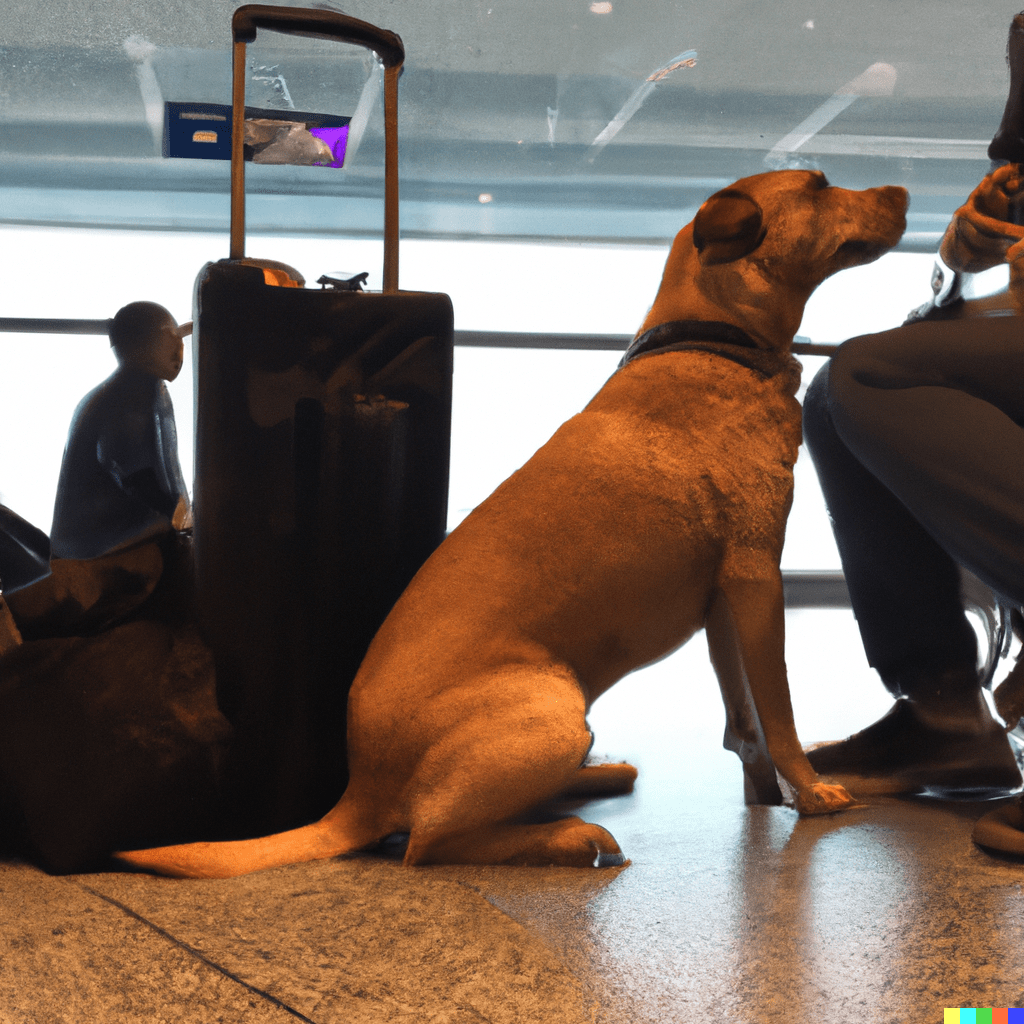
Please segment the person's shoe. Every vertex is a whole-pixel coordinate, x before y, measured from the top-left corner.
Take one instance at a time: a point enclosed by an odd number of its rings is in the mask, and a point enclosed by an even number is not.
[[[820,776],[843,785],[857,796],[920,793],[948,794],[970,792],[977,795],[1015,792],[1023,782],[1014,750],[1002,726],[993,719],[980,730],[955,732],[938,729],[923,722],[908,699],[900,699],[882,719],[845,740],[806,748],[808,759]]]
[[[1006,854],[1024,855],[1024,795],[1016,801],[1003,806],[984,815],[975,825],[972,836],[975,843],[984,848]]]

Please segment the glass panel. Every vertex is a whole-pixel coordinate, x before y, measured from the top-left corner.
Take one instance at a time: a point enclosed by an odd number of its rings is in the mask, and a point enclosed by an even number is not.
[[[776,166],[820,166],[835,183],[856,187],[891,182],[910,187],[913,201],[906,247],[933,247],[949,215],[987,168],[986,146],[1000,119],[1009,81],[1003,57],[1012,9],[946,2],[927,7],[871,0],[794,0],[705,2],[701,0],[442,0],[429,4],[358,0],[347,11],[400,33],[409,53],[401,90],[400,126],[406,235],[667,240],[711,191],[741,176]],[[0,216],[9,221],[222,229],[226,221],[226,169],[214,161],[163,159],[161,153],[164,102],[230,102],[230,5],[203,0],[183,6],[71,0],[59,7],[8,0],[0,70],[0,155],[4,163]],[[254,179],[249,215],[252,230],[379,231],[379,100],[368,113],[366,139],[349,169],[276,167]],[[274,98],[274,75],[282,75],[297,108],[354,117],[368,66],[364,57],[330,43],[261,33],[252,61],[267,69],[264,93]]]
[[[408,50],[400,102],[404,286],[450,292],[460,329],[631,334],[651,300],[669,240],[709,193],[743,175],[778,166],[821,167],[836,184],[859,187],[890,182],[909,187],[913,200],[903,250],[933,251],[949,217],[988,167],[986,146],[1000,119],[1009,81],[1003,57],[1011,10],[943,1],[928,8],[879,0],[725,0],[711,5],[699,0],[440,0],[430,5],[386,0],[354,0],[347,12],[400,33]],[[4,315],[106,317],[131,298],[151,297],[187,320],[192,279],[204,260],[226,255],[228,167],[223,161],[162,157],[165,103],[230,103],[230,4],[162,5],[71,0],[59,7],[8,0],[0,62],[0,221],[25,224],[124,227],[129,232],[28,232],[9,237]],[[363,50],[263,31],[249,51],[251,106],[352,117],[344,167],[249,166],[249,252],[291,262],[313,280],[323,271],[370,271],[370,287],[379,287],[382,153],[380,72]],[[595,388],[616,361],[610,353],[489,353],[464,350],[456,396],[456,468],[453,484],[452,517],[479,500]],[[891,326],[927,297],[930,256],[904,254],[826,282],[809,305],[800,334],[824,342]],[[5,437],[32,412],[19,398],[35,392],[58,402],[51,419],[66,424],[68,395],[85,393],[109,357],[102,339],[67,339],[67,355],[15,371],[10,352],[55,353],[55,340],[6,335],[3,414]],[[827,524],[799,531],[801,549],[786,548],[789,568],[831,565]],[[470,434],[515,436],[510,453],[499,456],[495,441],[473,455],[458,453]],[[800,461],[797,506],[820,507],[805,461]],[[11,493],[11,446],[4,444],[3,493]],[[48,518],[48,485],[38,484],[38,516]],[[85,350],[98,352],[94,371],[78,366]],[[56,383],[56,361],[75,383]],[[181,387],[179,423],[190,398]],[[513,363],[525,383],[510,386]]]

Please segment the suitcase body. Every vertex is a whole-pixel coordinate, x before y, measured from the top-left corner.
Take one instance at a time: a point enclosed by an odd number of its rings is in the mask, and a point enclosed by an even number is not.
[[[230,796],[240,831],[284,829],[323,813],[335,802],[346,784],[345,715],[348,688],[371,639],[398,596],[445,533],[450,439],[453,315],[447,295],[397,291],[396,161],[387,170],[391,194],[384,293],[277,286],[275,277],[243,257],[234,213],[238,200],[233,180],[232,259],[206,264],[196,283],[193,314],[196,363],[194,530],[197,606],[200,626],[216,660],[219,704],[235,729]],[[364,24],[330,12],[251,7],[236,11],[236,40],[240,14],[255,11],[272,19],[312,16],[317,33],[371,45],[351,29]]]

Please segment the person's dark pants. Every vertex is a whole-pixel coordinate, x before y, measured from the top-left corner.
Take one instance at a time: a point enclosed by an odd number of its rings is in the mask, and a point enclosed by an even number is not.
[[[894,695],[915,697],[914,688],[927,686],[927,676],[975,665],[976,639],[960,602],[958,565],[963,565],[1005,598],[1024,604],[1024,318],[1002,317],[919,323],[847,341],[810,384],[804,403],[805,442],[818,472],[868,660]]]

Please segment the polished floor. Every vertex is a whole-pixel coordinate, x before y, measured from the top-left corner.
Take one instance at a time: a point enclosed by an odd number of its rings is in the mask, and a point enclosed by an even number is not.
[[[597,752],[632,760],[642,771],[634,796],[592,803],[580,813],[612,829],[632,863],[623,869],[596,870],[452,867],[406,869],[391,859],[361,857],[286,868],[231,881],[177,881],[119,873],[51,877],[24,863],[0,861],[0,1024],[160,1022],[270,1022],[454,1024],[740,1022],[744,1024],[938,1024],[946,1007],[1024,1006],[1024,864],[990,858],[969,841],[972,822],[991,805],[891,799],[832,818],[802,821],[788,808],[744,807],[739,763],[719,747],[723,717],[701,637],[672,658],[625,681],[598,702],[591,716]],[[799,730],[805,743],[846,734],[879,717],[890,702],[864,663],[849,610],[800,610],[788,613],[788,655]]]

